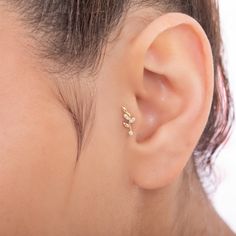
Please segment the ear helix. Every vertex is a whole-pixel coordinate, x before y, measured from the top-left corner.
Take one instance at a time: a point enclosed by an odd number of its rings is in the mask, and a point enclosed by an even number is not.
[[[136,121],[135,117],[134,117],[130,114],[125,106],[122,106],[123,116],[124,119],[123,124],[124,127],[129,130],[128,132],[129,136],[133,136],[134,134],[133,128],[132,126],[135,122]]]

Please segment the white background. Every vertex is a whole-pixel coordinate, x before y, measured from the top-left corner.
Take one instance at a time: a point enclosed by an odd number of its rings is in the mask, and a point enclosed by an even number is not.
[[[215,171],[218,179],[220,182],[216,191],[212,197],[213,202],[217,210],[224,220],[229,224],[232,229],[236,232],[236,128],[234,124],[233,133],[228,143],[217,159]],[[222,30],[223,38],[225,46],[226,53],[225,57],[226,61],[226,65],[233,94],[236,104],[236,0],[219,0],[221,19]]]

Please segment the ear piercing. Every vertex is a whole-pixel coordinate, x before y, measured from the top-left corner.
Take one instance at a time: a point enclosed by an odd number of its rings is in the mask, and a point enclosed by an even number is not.
[[[128,129],[129,129],[129,133],[128,131],[129,136],[133,136],[134,134],[133,127],[132,129],[132,124],[134,124],[136,120],[135,117],[134,117],[130,114],[126,108],[127,107],[122,106],[122,110],[124,114],[123,113],[123,117],[125,121],[123,123],[124,127]]]

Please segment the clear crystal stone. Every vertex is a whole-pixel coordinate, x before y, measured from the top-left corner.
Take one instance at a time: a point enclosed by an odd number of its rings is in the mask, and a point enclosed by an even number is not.
[[[123,124],[125,128],[129,128],[131,126],[129,124],[124,122]]]
[[[133,117],[130,121],[131,125],[132,124],[135,122],[135,118]]]
[[[126,114],[124,114],[124,118],[129,121],[130,121],[130,117]]]
[[[135,135],[134,134],[134,133],[131,129],[129,132],[130,137],[131,136]]]

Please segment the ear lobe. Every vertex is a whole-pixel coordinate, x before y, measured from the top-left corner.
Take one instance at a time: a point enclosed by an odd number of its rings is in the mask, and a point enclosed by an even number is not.
[[[138,36],[134,46],[134,50],[141,50],[139,55],[143,55],[143,65],[139,64],[143,69],[142,83],[138,82],[141,86],[140,90],[143,93],[137,93],[137,101],[141,117],[141,121],[137,127],[136,134],[136,140],[131,147],[130,173],[133,180],[139,187],[146,189],[154,189],[166,186],[175,180],[180,176],[201,136],[207,122],[211,106],[213,94],[213,83],[214,79],[213,70],[213,63],[211,49],[207,38],[204,32],[198,23],[193,19],[186,15],[175,13],[169,13],[159,18],[153,22]]]

